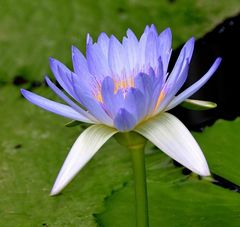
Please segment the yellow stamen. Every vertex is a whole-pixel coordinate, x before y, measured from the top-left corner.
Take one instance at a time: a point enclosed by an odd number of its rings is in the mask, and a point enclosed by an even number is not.
[[[130,77],[130,78],[123,80],[118,81],[114,80],[114,86],[115,84],[114,93],[115,93],[120,89],[126,89],[132,87],[134,87],[134,81],[133,77]]]
[[[131,77],[125,80],[124,79],[122,80],[117,81],[113,79],[114,83],[114,93],[118,93],[116,92],[120,89],[124,89],[125,90],[131,87],[134,87],[134,79],[135,78]],[[96,90],[97,90],[97,91],[95,95],[96,100],[102,103],[103,103],[103,100],[101,91],[101,87],[99,84]]]
[[[163,99],[164,99],[165,95],[163,92],[161,92],[158,98],[157,102],[155,106],[154,111],[155,112],[158,108]]]
[[[101,103],[103,103],[103,98],[102,97],[101,90],[98,90],[98,92],[96,96],[94,97]]]
[[[95,90],[96,92],[94,96],[95,96],[96,100],[100,102],[101,103],[103,103],[103,100],[101,90],[101,84],[99,83],[98,82],[95,89],[97,90]]]

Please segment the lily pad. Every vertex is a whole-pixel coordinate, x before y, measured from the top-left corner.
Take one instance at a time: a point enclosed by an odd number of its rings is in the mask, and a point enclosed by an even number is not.
[[[160,31],[168,26],[172,27],[175,47],[184,42],[192,35],[199,37],[227,17],[238,12],[239,0],[222,1],[198,1],[190,2],[185,0],[175,1],[129,1],[125,0],[117,1],[59,1],[51,0],[47,1],[9,0],[1,1],[0,16],[0,50],[1,54],[0,65],[0,172],[0,226],[30,227],[35,226],[76,226],[93,227],[102,224],[113,226],[123,223],[132,225],[134,219],[131,164],[128,152],[118,145],[114,139],[109,140],[66,189],[58,197],[50,197],[49,192],[57,174],[71,146],[83,129],[84,125],[71,128],[65,127],[67,120],[31,105],[20,96],[19,88],[9,84],[12,83],[29,88],[37,87],[45,74],[50,72],[47,60],[49,56],[55,57],[71,67],[70,45],[74,44],[84,50],[86,32],[90,32],[95,39],[100,32],[114,33],[119,38],[125,34],[126,29],[130,26],[139,36],[146,24],[154,23]],[[159,223],[165,226],[177,226],[181,225],[202,226],[214,225],[221,226],[237,226],[237,221],[239,217],[239,194],[212,184],[205,180],[200,181],[193,176],[185,176],[181,174],[182,168],[176,168],[170,159],[160,152],[156,152],[149,143],[146,157],[148,170],[151,222],[153,226]],[[197,136],[206,154],[212,171],[234,182],[239,183],[238,164],[239,156],[237,146],[232,147],[232,143],[237,143],[238,123],[223,121],[206,130],[203,134]],[[57,99],[49,90],[43,86],[34,91],[47,97]],[[216,148],[221,146],[215,143],[221,137],[222,148],[218,152]],[[216,140],[210,143],[210,149],[207,144],[208,136]],[[229,132],[236,127],[234,136]],[[222,134],[216,134],[214,129],[220,130]],[[120,206],[118,211],[114,204]],[[228,132],[227,137],[222,136]]]
[[[185,176],[182,172],[182,168],[175,168],[166,156],[158,154],[154,154],[146,156],[147,165],[149,205],[150,227],[167,226],[207,226],[239,226],[239,210],[240,194],[218,186],[213,184],[206,179],[200,179],[194,174]],[[206,129],[203,133],[194,133],[197,139],[204,150],[212,171],[238,183],[240,179],[238,168],[240,164],[239,154],[240,152],[238,139],[240,131],[240,118],[233,122],[229,122],[221,120],[211,127]],[[122,188],[105,199],[105,211],[96,215],[98,221],[100,225],[105,227],[112,226],[135,226],[134,201],[134,191],[132,180]]]
[[[77,178],[66,189],[61,195],[54,197],[49,196],[50,190],[57,174],[71,146],[82,130],[80,127],[68,128],[64,125],[68,120],[45,111],[30,104],[24,99],[20,95],[19,89],[11,86],[4,86],[0,91],[0,104],[2,109],[0,121],[1,128],[0,133],[0,191],[1,195],[0,204],[0,226],[80,226],[96,226],[95,219],[92,214],[100,211],[102,207],[102,202],[106,196],[115,188],[121,187],[129,178],[130,166],[128,153],[117,144],[114,140],[110,140],[98,153],[81,172]],[[38,89],[37,92],[46,96],[51,97],[49,90],[43,89]]]
[[[0,124],[2,129],[0,133],[0,191],[1,195],[0,206],[0,226],[90,226],[133,226],[134,220],[133,194],[131,164],[128,152],[116,143],[114,139],[110,139],[79,174],[71,184],[65,189],[61,195],[54,197],[49,196],[50,189],[70,147],[83,129],[79,127],[68,128],[63,125],[68,121],[60,117],[47,112],[30,104],[20,96],[19,90],[12,86],[5,86],[0,89],[0,105],[5,111],[1,112]],[[175,167],[169,158],[149,144],[146,156],[148,176],[148,189],[150,205],[150,226],[165,226],[237,226],[239,217],[239,206],[240,194],[213,184],[205,179],[200,180],[194,175],[182,175],[182,167]],[[240,182],[238,170],[239,162],[239,149],[237,138],[240,129],[239,125],[240,121],[238,120],[231,122],[219,120],[214,126],[208,128],[202,133],[195,134],[207,158],[212,171],[236,183]],[[51,98],[53,96],[47,88],[36,89],[36,92]],[[215,142],[221,141],[222,150]]]
[[[240,145],[239,141],[240,129],[240,120],[238,117],[236,120],[231,122],[227,122],[223,120],[218,120],[216,124],[212,127],[206,128],[203,133],[194,133],[196,136],[198,141],[201,146],[208,161],[210,168],[212,172],[233,182],[236,184],[240,185],[240,174],[239,170],[240,162]]]

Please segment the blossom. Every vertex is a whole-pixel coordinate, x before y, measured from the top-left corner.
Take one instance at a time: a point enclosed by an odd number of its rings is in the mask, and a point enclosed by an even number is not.
[[[109,37],[103,32],[94,43],[90,35],[87,36],[86,51],[86,58],[76,47],[72,47],[73,72],[57,60],[50,58],[50,67],[57,81],[65,91],[60,90],[47,76],[46,81],[48,85],[66,104],[59,103],[45,98],[26,90],[21,90],[23,96],[30,102],[56,114],[75,120],[92,124],[77,139],[70,151],[57,178],[51,193],[53,195],[59,193],[83,167],[109,138],[118,132],[124,132],[135,131],[149,140],[169,156],[199,175],[206,176],[210,174],[206,160],[198,144],[184,125],[174,116],[166,112],[186,100],[207,82],[219,66],[222,58],[217,58],[208,71],[196,82],[181,93],[177,94],[186,80],[194,47],[194,38],[190,38],[183,47],[171,72],[168,72],[168,66],[171,55],[172,34],[169,27],[159,34],[154,25],[147,26],[139,40],[129,28],[121,43],[113,34]]]

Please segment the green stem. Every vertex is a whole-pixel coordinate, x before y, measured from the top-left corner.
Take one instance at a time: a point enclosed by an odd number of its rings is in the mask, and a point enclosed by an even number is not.
[[[148,204],[147,193],[146,174],[144,154],[144,150],[146,142],[145,138],[139,134],[135,132],[126,132],[124,133],[117,133],[115,136],[116,140],[122,145],[126,147],[131,153],[134,179],[135,192],[136,216],[136,227],[147,227],[149,226],[148,221]]]
[[[144,153],[144,146],[137,146],[129,148],[132,158],[133,173],[134,177],[136,208],[136,226],[139,227],[147,227],[149,226],[148,221],[148,203],[147,194],[146,173],[145,164]]]

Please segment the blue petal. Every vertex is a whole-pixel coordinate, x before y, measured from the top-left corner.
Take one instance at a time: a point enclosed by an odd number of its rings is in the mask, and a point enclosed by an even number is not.
[[[89,80],[87,79],[92,78],[91,74],[89,72],[87,63],[86,59],[82,53],[76,47],[72,46],[72,59],[74,71],[79,77],[79,79],[85,80]]]
[[[84,100],[84,105],[93,116],[101,122],[109,126],[111,126],[113,125],[113,121],[112,120],[107,114],[104,110],[102,106],[98,101],[91,97],[87,96],[82,96],[82,100]]]
[[[104,107],[111,117],[114,118],[118,111],[123,105],[123,101],[124,99],[122,90],[120,88],[116,94],[114,94],[114,86],[115,86],[112,78],[111,77],[107,77],[103,80],[102,85],[101,92],[103,100],[103,103]]]
[[[158,39],[156,32],[151,31],[151,32],[148,33],[146,44],[145,52],[145,56],[146,62],[145,60],[145,65],[148,66],[153,67],[151,68],[156,69],[158,65],[157,47],[157,37]]]
[[[71,96],[75,99],[77,100],[77,98],[74,91],[73,90],[72,84],[71,77],[72,72],[63,64],[57,60],[52,58],[50,58],[50,67],[56,79],[63,89]]]
[[[79,113],[70,107],[66,105],[59,103],[53,101],[40,96],[26,90],[22,89],[21,88],[21,92],[24,97],[29,101],[34,104],[44,109],[54,113],[71,119],[89,123],[89,119]]]
[[[172,34],[170,28],[168,28],[161,32],[158,39],[158,56],[161,56],[163,64],[163,67],[164,75],[166,75],[169,62],[171,54],[172,36]]]
[[[165,81],[164,76],[164,69],[162,59],[163,58],[159,57],[158,62],[158,66],[155,74],[156,76],[154,78],[153,82],[153,86],[152,90],[155,90],[157,88],[161,90],[163,86]]]
[[[164,76],[164,70],[163,66],[162,59],[160,56],[158,62],[159,62],[157,70],[157,76],[154,80],[152,88],[152,94],[151,101],[150,105],[148,109],[148,114],[153,112],[155,108],[157,102],[163,88],[165,79]]]
[[[89,33],[88,33],[86,37],[86,45],[92,45],[93,44],[93,40]]]
[[[154,89],[154,78],[151,78],[151,76],[143,73],[139,73],[135,78],[135,85],[136,89],[140,90],[144,96],[146,108],[149,112],[152,101],[152,97]]]
[[[186,55],[185,57],[189,59],[190,62],[191,60],[194,49],[194,45],[195,41],[194,37],[193,37],[189,39],[186,43],[183,48],[186,48]]]
[[[54,85],[48,77],[45,77],[46,82],[48,85],[53,91],[55,93],[62,99],[70,106],[76,111],[83,115],[84,116],[89,119],[89,123],[93,123],[95,121],[96,123],[96,119],[94,119],[94,117],[90,114],[84,110],[79,106],[75,103],[69,98],[55,85]]]
[[[155,25],[153,23],[150,27],[149,31],[155,33],[153,34],[158,35],[157,29]]]
[[[137,121],[139,121],[146,115],[147,111],[147,101],[148,101],[141,91],[135,88],[129,88],[124,101],[124,109],[125,109],[135,117]]]
[[[181,75],[181,71],[184,70],[185,64],[187,64],[187,62],[185,61],[187,58],[189,63],[191,60],[192,55],[194,47],[194,38],[192,38],[188,40],[182,49],[177,60],[173,69],[168,79],[168,83],[173,81],[177,81],[179,76]]]
[[[148,33],[150,29],[149,25],[146,25],[145,30],[144,28],[144,33],[142,34],[146,33],[147,34]]]
[[[110,71],[108,66],[108,62],[106,57],[103,53],[102,50],[99,45],[95,44],[91,45],[87,45],[87,49],[86,54],[88,66],[90,73],[94,75],[98,81],[102,81],[103,80],[105,76],[109,76],[110,75]]]
[[[99,36],[97,41],[97,45],[99,45],[102,51],[106,58],[108,58],[109,41],[109,37],[105,34],[107,33],[102,32]]]
[[[144,32],[147,36],[149,34],[147,33],[154,32],[157,36],[158,33],[156,28],[154,24],[151,24],[151,26],[147,25],[144,30]]]
[[[110,38],[109,47],[109,58],[108,58],[110,69],[111,67],[112,75],[120,77],[120,78],[117,79],[122,79],[121,77],[127,69],[128,71],[129,69],[129,65],[126,52],[125,51],[125,50],[119,41],[112,35]]]
[[[130,73],[131,73],[138,68],[138,61],[139,57],[138,56],[139,54],[138,41],[134,33],[129,29],[127,31],[127,38],[124,37],[123,40],[123,45],[127,53],[129,63]]]
[[[164,85],[163,90],[164,94],[166,94],[170,92],[171,94],[171,90],[175,88],[174,87],[177,82],[178,78],[181,74],[181,73],[183,69],[185,65],[186,67],[185,60],[184,56],[180,59],[182,60],[177,62],[179,63],[176,63],[174,69],[171,73],[167,79],[167,80]]]
[[[177,60],[176,65],[177,67],[178,62],[181,62],[182,60],[182,58],[189,59],[189,61],[191,61],[192,55],[193,53],[195,40],[193,36],[192,38],[191,38],[186,42],[181,51]]]
[[[141,37],[139,41],[139,63],[140,67],[141,67],[145,66],[146,59],[145,58],[146,54],[145,56],[146,48],[147,38],[148,32],[144,32]],[[141,72],[145,72],[144,69],[142,69],[140,68]],[[145,30],[147,29],[148,31],[149,27],[148,30],[146,26]]]
[[[163,110],[172,100],[176,94],[182,86],[186,80],[187,76],[188,76],[189,64],[190,63],[186,63],[180,74],[179,79],[176,83],[172,85],[167,92],[166,94],[165,92],[165,96],[163,100],[159,106],[157,110],[157,112],[159,112]]]
[[[136,120],[134,116],[126,110],[122,108],[121,108],[117,114],[114,120],[114,125],[119,131],[123,132],[132,130],[135,126],[136,124]]]
[[[152,93],[153,89],[153,78],[151,76],[144,73],[139,73],[134,79],[135,87],[140,90],[143,94],[148,94],[150,95]]]
[[[188,88],[185,90],[172,100],[172,102],[168,105],[167,110],[174,108],[176,106],[182,102],[186,99],[188,98],[201,88],[211,77],[215,72],[219,66],[221,62],[222,59],[221,58],[217,58],[211,67],[205,75],[200,79]]]
[[[163,81],[161,77],[157,77],[154,82],[153,86],[153,90],[151,100],[151,104],[149,108],[148,113],[152,113],[154,110],[160,95],[163,87]]]
[[[98,102],[91,92],[88,87],[87,87],[83,84],[78,84],[74,82],[73,87],[74,85],[74,90],[76,93],[76,94],[84,107],[97,119],[101,122],[107,125],[112,126],[113,122],[112,120],[107,114],[104,110],[101,103]]]

